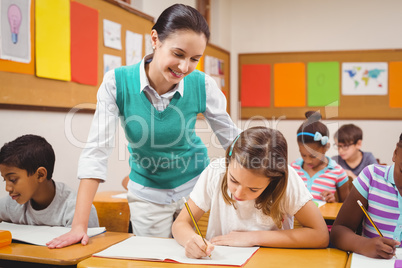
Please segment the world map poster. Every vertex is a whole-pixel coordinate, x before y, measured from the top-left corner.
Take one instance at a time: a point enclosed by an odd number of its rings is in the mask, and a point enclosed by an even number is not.
[[[361,62],[351,63],[342,63],[342,95],[387,95],[388,89],[388,63],[384,62]]]

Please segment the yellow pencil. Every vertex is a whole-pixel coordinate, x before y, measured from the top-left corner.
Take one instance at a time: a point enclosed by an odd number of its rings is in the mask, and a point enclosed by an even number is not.
[[[363,205],[362,204],[360,200],[357,200],[358,205],[360,206],[366,216],[369,220],[380,236],[380,237],[384,237],[383,236],[381,232],[375,224],[369,215],[367,211]],[[397,259],[397,257],[398,256],[394,255],[395,259]]]
[[[194,217],[186,200],[184,196],[183,199],[183,200],[187,210],[192,220],[197,232],[201,237],[206,246],[207,248],[208,246],[198,226],[196,221],[195,221]],[[208,256],[211,257],[211,255]]]
[[[380,236],[383,237],[382,233],[381,232],[377,227],[369,215],[365,208],[362,204],[360,200],[357,200],[357,202],[360,207],[363,211],[366,216],[369,220]]]

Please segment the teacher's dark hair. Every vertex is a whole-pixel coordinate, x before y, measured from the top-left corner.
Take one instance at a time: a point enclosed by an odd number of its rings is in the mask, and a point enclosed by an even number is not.
[[[200,34],[204,34],[208,42],[210,35],[209,27],[204,17],[195,9],[193,7],[181,4],[174,4],[163,11],[157,20],[155,24],[152,29],[157,31],[159,40],[163,42],[169,35],[177,31],[182,30],[190,30]]]

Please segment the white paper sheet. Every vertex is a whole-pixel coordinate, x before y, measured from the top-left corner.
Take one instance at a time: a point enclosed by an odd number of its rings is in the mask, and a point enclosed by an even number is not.
[[[386,95],[388,91],[388,62],[357,62],[353,63],[349,62],[343,62],[342,65],[342,95]]]
[[[28,243],[42,246],[46,246],[46,243],[59,236],[68,232],[72,229],[68,227],[52,226],[44,226],[24,225],[16,224],[5,222],[0,222],[0,230],[5,230],[10,231],[12,235],[12,239]],[[88,228],[87,233],[89,237],[91,237],[105,232],[106,228],[104,227],[99,227],[95,228]]]
[[[0,3],[0,59],[10,60],[18,62],[29,63],[31,60],[31,37],[30,16],[31,0],[2,0]]]
[[[122,66],[122,62],[121,57],[112,55],[105,54],[103,55],[104,63],[104,74],[109,71]]]
[[[124,65],[132,65],[137,63],[141,61],[142,57],[142,50],[143,36],[142,34],[138,34],[127,30],[126,33],[126,64]]]
[[[351,264],[351,268],[361,268],[359,267],[368,268],[379,268],[377,267],[384,268],[394,268],[395,261],[396,259],[395,258],[389,259],[378,259],[370,258],[353,252]],[[402,248],[397,248],[396,251],[396,255],[398,260],[402,260]]]
[[[127,239],[104,250],[93,255],[99,257],[145,260],[160,261],[175,261],[180,263],[197,264],[224,265],[228,265],[241,266],[257,251],[259,247],[233,247],[215,246],[215,248],[211,255],[211,258],[196,259],[186,258],[184,248],[173,239],[169,239],[159,238],[134,236]]]
[[[318,200],[314,200],[315,203],[317,203],[317,206],[320,207],[326,204],[328,202]]]
[[[113,48],[115,49],[122,50],[121,37],[121,24],[105,19],[104,18],[103,23],[104,44],[107,47]]]

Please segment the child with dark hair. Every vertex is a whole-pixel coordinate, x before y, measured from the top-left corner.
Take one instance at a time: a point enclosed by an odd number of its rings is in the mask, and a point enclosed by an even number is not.
[[[55,161],[55,155],[52,146],[42,137],[34,135],[25,135],[5,144],[0,150],[0,172],[6,184],[6,190],[10,195],[0,199],[0,221],[4,221],[18,224],[33,225],[62,226],[69,228],[72,224],[75,208],[76,194],[63,183],[54,181],[52,177]],[[92,205],[88,227],[99,227],[97,214],[95,209]]]
[[[373,154],[369,152],[365,152],[361,151],[363,137],[363,133],[361,129],[357,126],[353,124],[347,124],[340,127],[337,132],[334,133],[335,146],[338,151],[339,155],[333,156],[332,159],[334,160],[341,166],[346,170],[348,176],[355,179],[363,169],[367,166],[371,164],[379,164]]]
[[[199,258],[207,256],[213,251],[214,245],[237,246],[249,247],[254,246],[297,248],[323,248],[327,246],[329,235],[323,218],[315,204],[311,201],[312,197],[297,174],[287,163],[287,142],[279,131],[263,127],[253,127],[242,132],[233,142],[230,148],[226,149],[226,157],[213,162],[204,170],[192,192],[188,201],[189,206],[193,214],[195,221],[199,220],[205,212],[210,211],[207,233],[206,232],[207,246],[203,242],[202,238],[194,232],[192,220],[185,208],[181,212],[173,224],[172,231],[175,239],[185,248],[186,256],[192,258]],[[298,220],[302,227],[292,230],[294,217]]]
[[[89,239],[85,232],[89,209],[100,183],[107,179],[107,166],[108,158],[112,151],[116,125],[120,119],[128,144],[130,172],[129,176],[127,197],[131,213],[131,220],[133,233],[140,236],[171,237],[171,228],[173,221],[184,205],[182,198],[188,196],[196,183],[200,174],[209,163],[207,148],[194,130],[198,114],[202,113],[225,149],[240,131],[233,122],[226,110],[226,98],[212,77],[195,69],[205,50],[210,34],[207,22],[197,10],[187,5],[175,4],[164,10],[157,20],[150,33],[153,53],[145,56],[140,63],[115,69],[106,73],[98,92],[98,103],[86,145],[80,157],[78,168],[78,177],[81,181],[78,192],[78,203],[71,232],[53,240],[48,244],[48,248],[60,248],[80,241],[84,245],[88,243]]]
[[[395,248],[401,245],[402,237],[402,230],[401,226],[402,218],[401,214],[402,194],[402,132],[393,152],[392,165],[388,166],[379,165],[375,164],[367,166],[363,170],[353,182],[353,187],[348,197],[345,201],[334,223],[331,233],[331,240],[332,244],[341,249],[347,251],[355,252],[369,257],[391,259],[395,254]],[[356,201],[360,201],[375,224],[383,236],[381,238]],[[362,235],[356,234],[356,230],[361,226],[363,220],[363,231]]]
[[[306,186],[313,196],[315,200],[323,200],[327,202],[343,202],[349,193],[349,188],[348,177],[342,167],[333,160],[325,155],[330,146],[328,138],[329,136],[329,130],[320,120],[322,115],[318,112],[308,111],[306,115],[307,120],[300,126],[297,132],[297,140],[301,157],[290,165],[296,170],[298,174],[303,180]],[[337,193],[337,200],[335,193]]]

